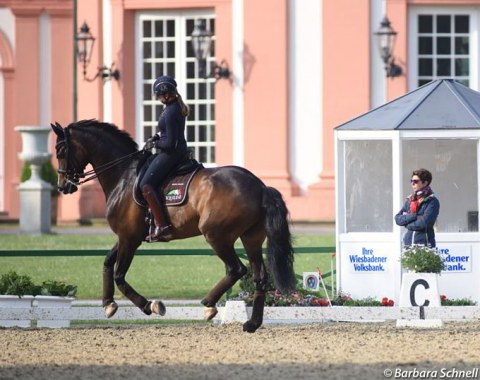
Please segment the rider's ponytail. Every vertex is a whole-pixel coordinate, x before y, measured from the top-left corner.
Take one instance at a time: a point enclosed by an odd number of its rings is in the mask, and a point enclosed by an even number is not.
[[[181,107],[183,117],[187,117],[189,113],[189,109],[188,105],[185,104],[181,96],[177,90],[177,95],[178,101]]]

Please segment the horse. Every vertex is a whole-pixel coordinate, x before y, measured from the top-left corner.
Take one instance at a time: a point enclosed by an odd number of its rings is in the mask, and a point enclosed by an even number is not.
[[[173,227],[170,240],[187,238],[202,235],[226,267],[226,274],[201,301],[204,306],[205,320],[211,320],[217,313],[216,304],[225,292],[231,288],[248,271],[235,252],[234,243],[239,238],[243,245],[252,271],[255,287],[251,317],[243,325],[243,331],[254,332],[262,325],[268,272],[273,278],[276,288],[282,292],[295,290],[296,280],[293,268],[294,254],[288,220],[289,212],[280,192],[275,188],[267,186],[256,176],[246,169],[238,166],[222,166],[213,168],[200,168],[191,180],[187,195],[187,202],[180,206],[168,207],[168,214]],[[107,318],[112,317],[119,308],[114,299],[115,285],[130,301],[148,315],[153,314],[164,315],[167,309],[161,300],[150,301],[138,293],[125,279],[136,250],[144,241],[146,234],[145,220],[147,209],[134,201],[133,188],[137,173],[137,166],[145,149],[139,149],[137,144],[126,131],[119,129],[116,125],[91,119],[74,122],[64,128],[58,123],[50,125],[56,136],[56,156],[58,163],[58,191],[64,194],[72,194],[82,183],[97,177],[106,198],[106,217],[110,227],[118,239],[113,247],[106,255],[103,266],[103,284],[102,305]],[[265,238],[267,242],[266,252],[268,271],[263,259],[262,248]],[[84,172],[89,163],[94,170]]]

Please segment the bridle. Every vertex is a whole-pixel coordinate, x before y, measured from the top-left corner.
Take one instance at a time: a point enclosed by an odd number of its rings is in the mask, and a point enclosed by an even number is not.
[[[75,158],[70,156],[70,146],[69,142],[70,136],[69,126],[64,129],[64,139],[58,142],[55,146],[57,154],[57,159],[61,158],[65,158],[66,162],[66,168],[64,169],[58,168],[56,173],[64,175],[67,183],[65,191],[69,193],[75,192],[79,186],[96,178],[101,174],[121,163],[135,156],[143,153],[143,150],[136,151],[121,157],[102,165],[97,166],[96,169],[90,170],[86,172],[82,169],[76,169],[80,166]],[[64,148],[64,153],[58,153],[63,146]],[[84,178],[83,181],[79,179]]]

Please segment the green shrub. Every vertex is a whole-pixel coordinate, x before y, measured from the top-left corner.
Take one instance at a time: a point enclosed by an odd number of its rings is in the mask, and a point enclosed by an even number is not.
[[[35,296],[38,295],[65,296],[73,297],[76,293],[78,287],[73,285],[68,285],[62,282],[54,281],[45,281],[40,285],[36,285],[28,275],[19,275],[14,271],[10,271],[0,277],[0,294],[5,295],[18,295],[16,296],[31,295]]]
[[[444,295],[440,295],[441,303],[442,306],[475,306],[477,303],[468,298],[454,299],[449,299]]]
[[[58,196],[59,194],[57,187],[58,177],[57,173],[52,164],[50,160],[43,163],[40,169],[40,177],[46,182],[50,184],[53,188],[51,192],[52,196]],[[31,166],[29,163],[25,163],[22,168],[21,178],[20,179],[22,183],[30,179],[32,173],[31,170]]]
[[[41,289],[41,295],[52,296],[58,296],[71,297],[75,296],[77,290],[77,286],[72,285],[68,285],[63,282],[53,281],[44,281],[40,287]]]
[[[440,273],[445,267],[443,260],[436,250],[425,246],[416,245],[409,248],[404,251],[401,256],[401,264],[403,268],[419,273]]]
[[[19,275],[14,271],[10,271],[0,277],[0,294],[9,295],[15,295],[20,296],[27,295],[36,295],[40,294],[40,288],[34,284],[32,280],[29,276],[25,275]]]

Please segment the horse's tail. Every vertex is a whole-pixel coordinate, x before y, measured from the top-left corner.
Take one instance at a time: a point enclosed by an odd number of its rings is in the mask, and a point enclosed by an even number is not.
[[[296,279],[293,267],[294,255],[294,251],[292,245],[292,239],[288,222],[288,210],[280,192],[274,188],[270,187],[265,187],[263,194],[262,205],[266,211],[265,226],[267,238],[267,253],[269,272],[273,277],[274,283],[277,289],[283,292],[287,292],[295,289],[296,285]]]

